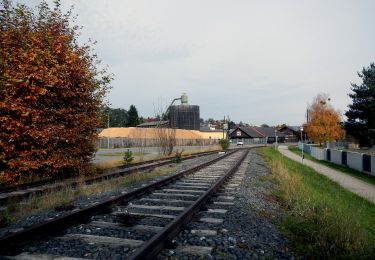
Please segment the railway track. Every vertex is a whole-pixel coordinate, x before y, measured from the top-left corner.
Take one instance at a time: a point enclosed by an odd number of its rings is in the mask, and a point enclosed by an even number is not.
[[[58,190],[68,186],[74,187],[81,183],[74,179],[70,179],[63,181],[49,180],[39,181],[37,182],[0,188],[0,207],[5,205],[7,202],[12,201],[12,202],[19,201],[26,199],[34,195],[41,195],[49,191],[54,190]],[[164,158],[138,163],[132,164],[127,166],[117,167],[113,169],[109,169],[108,173],[101,174],[99,175],[86,177],[83,182],[86,184],[90,184],[122,176],[133,173],[133,172],[149,170],[162,166],[173,163],[172,158]],[[214,151],[212,152],[207,152],[196,154],[182,158],[185,160],[195,158],[212,154],[218,151]]]
[[[3,256],[8,255],[13,255],[12,259],[53,259],[57,257],[94,258],[106,259],[110,258],[129,259],[154,259],[163,248],[173,248],[173,238],[203,209],[207,214],[224,212],[223,209],[205,206],[236,171],[247,154],[249,150],[237,150],[191,169],[163,179],[133,191],[83,209],[72,212],[62,217],[42,223],[25,230],[0,238],[0,252]],[[175,248],[186,253],[198,254],[207,252],[207,248],[196,246]],[[213,218],[208,217],[198,220],[208,224],[220,220]],[[228,198],[223,195],[221,204],[225,205]],[[208,232],[203,230],[196,232]]]

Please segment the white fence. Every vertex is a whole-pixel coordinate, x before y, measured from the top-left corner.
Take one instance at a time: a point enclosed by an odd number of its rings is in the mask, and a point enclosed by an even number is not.
[[[324,149],[320,149],[316,147],[311,147],[311,152],[310,154],[314,157],[319,160],[325,160],[326,158],[326,154]]]
[[[336,164],[342,165],[342,151],[338,150],[331,150],[331,156],[330,161]]]
[[[319,160],[326,160],[326,153],[324,149],[318,148],[310,145],[304,144],[303,143],[304,152],[309,154],[313,156],[315,158]],[[300,141],[298,144],[299,149],[302,149],[302,144]]]
[[[359,153],[349,152],[347,154],[347,165],[348,167],[359,171],[363,171],[363,154]]]
[[[303,144],[303,149],[305,153],[309,154],[315,158],[319,160],[325,160],[340,165],[345,166],[370,175],[375,176],[375,156],[372,156],[365,154],[355,152],[343,151],[334,149],[320,148],[312,146],[307,144]],[[299,142],[298,145],[299,149],[302,149],[302,143]]]

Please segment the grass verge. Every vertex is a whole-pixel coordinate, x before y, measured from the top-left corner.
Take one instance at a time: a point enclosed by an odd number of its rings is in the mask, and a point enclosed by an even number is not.
[[[112,168],[120,167],[125,165],[123,157],[125,152],[114,152],[107,154],[102,154],[101,156],[107,157],[107,160],[102,161],[92,164],[92,167],[88,169],[85,169],[81,175],[91,175],[102,174],[103,172]],[[186,157],[194,154],[220,150],[220,145],[212,145],[205,148],[196,147],[198,148],[194,150],[185,151],[181,150],[175,150],[174,153],[169,157],[173,159],[173,155],[177,152],[182,152],[182,157]],[[152,160],[167,158],[168,157],[157,154],[150,154],[138,152],[133,153],[134,158],[132,163],[146,162]],[[49,180],[53,180],[53,178],[44,176],[32,175],[30,176],[23,176],[18,182],[13,184],[14,185],[27,184],[39,181]],[[0,182],[0,188],[2,185]]]
[[[124,160],[123,158],[124,154],[123,152],[122,157],[116,156],[114,158],[108,159],[104,161],[99,162],[95,164],[96,169],[100,172],[105,170],[117,167],[124,166]],[[157,155],[148,154],[146,155],[141,155],[143,156],[135,155],[133,160],[131,164],[133,163],[144,162],[156,159],[160,159],[164,157],[162,157]]]
[[[117,152],[102,154],[99,156],[107,156],[111,157],[116,156],[122,156],[123,158],[125,151],[121,151],[123,152]],[[143,156],[147,153],[136,152],[132,152],[133,156]]]
[[[192,150],[187,151],[181,150],[179,151],[182,151],[182,156],[185,157],[200,153],[202,153],[214,151],[220,151],[221,149],[222,148],[218,145],[211,145],[211,146],[204,148],[200,148]]]
[[[331,259],[375,259],[375,205],[364,199],[346,190],[334,182],[316,172],[310,168],[283,156],[272,148],[260,148],[259,153],[264,156],[277,186],[276,195],[282,200],[282,205],[285,210],[285,216],[279,224],[281,231],[289,237],[296,252],[310,259]]]
[[[319,163],[335,170],[340,171],[347,174],[366,182],[375,185],[375,178],[367,174],[347,167],[330,162],[329,161],[319,160],[308,154],[304,153],[306,159]],[[301,150],[297,149],[299,148],[295,146],[288,146],[288,149],[292,152],[298,155],[301,155]]]
[[[118,188],[125,187],[158,177],[166,175],[176,170],[176,167],[168,167],[166,166],[157,168],[149,172],[140,172],[131,174],[121,177],[99,182],[89,185],[87,185],[82,182],[75,188],[67,187],[61,190],[57,191],[52,190],[40,196],[33,196],[21,203],[13,201],[9,202],[6,206],[6,210],[0,214],[3,219],[10,223],[26,216],[46,210],[66,205],[72,204],[74,200],[80,197],[89,196],[94,194],[98,194],[114,190]]]
[[[99,162],[95,164],[99,172],[112,168],[117,167],[123,166],[124,165],[124,161],[122,157],[119,158],[119,155],[124,155],[124,152],[120,153],[121,152],[115,152],[107,155],[105,156],[110,157],[112,156],[116,158],[114,158]],[[213,151],[217,151],[221,149],[219,145],[212,145],[210,146],[205,148],[201,148],[197,147],[197,149],[185,151],[183,149],[181,150],[174,150],[174,154],[173,152],[171,156],[172,156],[177,152],[181,152],[182,150],[182,157],[185,157],[199,153],[201,153]],[[131,163],[143,162],[151,160],[158,159],[166,158],[166,156],[164,156],[157,154],[144,154],[136,152],[137,153],[133,153],[134,159]]]

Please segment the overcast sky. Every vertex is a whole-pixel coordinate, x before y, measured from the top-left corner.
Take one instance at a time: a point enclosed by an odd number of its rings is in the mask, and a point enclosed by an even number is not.
[[[272,125],[282,123],[297,125],[303,122],[307,104],[319,93],[329,93],[333,106],[344,112],[351,101],[348,96],[351,82],[360,82],[356,72],[375,61],[375,0],[339,0],[284,1],[248,0],[125,0],[62,0],[63,7],[75,6],[74,12],[78,15],[78,24],[83,26],[81,40],[85,41],[89,38],[97,40],[96,51],[103,62],[115,76],[108,98],[113,107],[127,108],[133,103],[143,117],[154,116],[156,110],[166,106],[173,98],[178,97],[184,92],[188,94],[190,104],[199,105],[202,118],[221,118],[228,114],[232,120],[255,124],[266,123]],[[39,1],[13,0],[34,4]]]

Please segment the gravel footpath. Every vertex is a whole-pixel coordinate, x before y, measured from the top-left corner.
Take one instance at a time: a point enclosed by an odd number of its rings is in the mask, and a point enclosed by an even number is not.
[[[30,215],[17,221],[12,223],[6,227],[0,229],[0,236],[3,236],[8,233],[15,232],[46,220],[54,218],[59,217],[70,212],[71,211],[56,211],[52,209],[43,211],[36,214]],[[149,180],[130,186],[118,189],[108,192],[96,194],[86,197],[79,197],[74,203],[74,208],[78,209],[86,207],[96,202],[100,202],[108,199],[113,196],[117,196],[135,189],[147,184],[153,180]],[[213,154],[202,157],[195,158],[182,161],[180,164],[173,164],[164,166],[159,168],[170,167],[177,167],[175,171],[170,173],[156,179],[159,179],[175,174],[193,167],[197,165],[208,161],[218,157],[218,153]]]
[[[250,153],[242,164],[238,172],[244,174],[244,178],[239,188],[234,194],[234,205],[228,206],[209,205],[207,207],[228,209],[227,213],[219,215],[210,215],[210,217],[223,218],[224,222],[221,224],[209,224],[196,221],[188,225],[186,230],[182,231],[176,238],[176,245],[210,246],[214,248],[212,254],[205,258],[210,259],[294,259],[288,247],[288,240],[278,232],[276,225],[276,221],[282,217],[278,204],[272,199],[273,184],[267,180],[265,176],[269,175],[269,170],[265,167],[263,158],[257,154],[255,150],[250,150]],[[157,258],[162,259],[168,258],[173,259],[202,259],[198,256],[192,256],[180,255],[173,249],[166,249]],[[199,236],[190,231],[194,229],[209,229],[218,231],[216,236]],[[204,213],[200,213],[200,217],[204,217]]]

